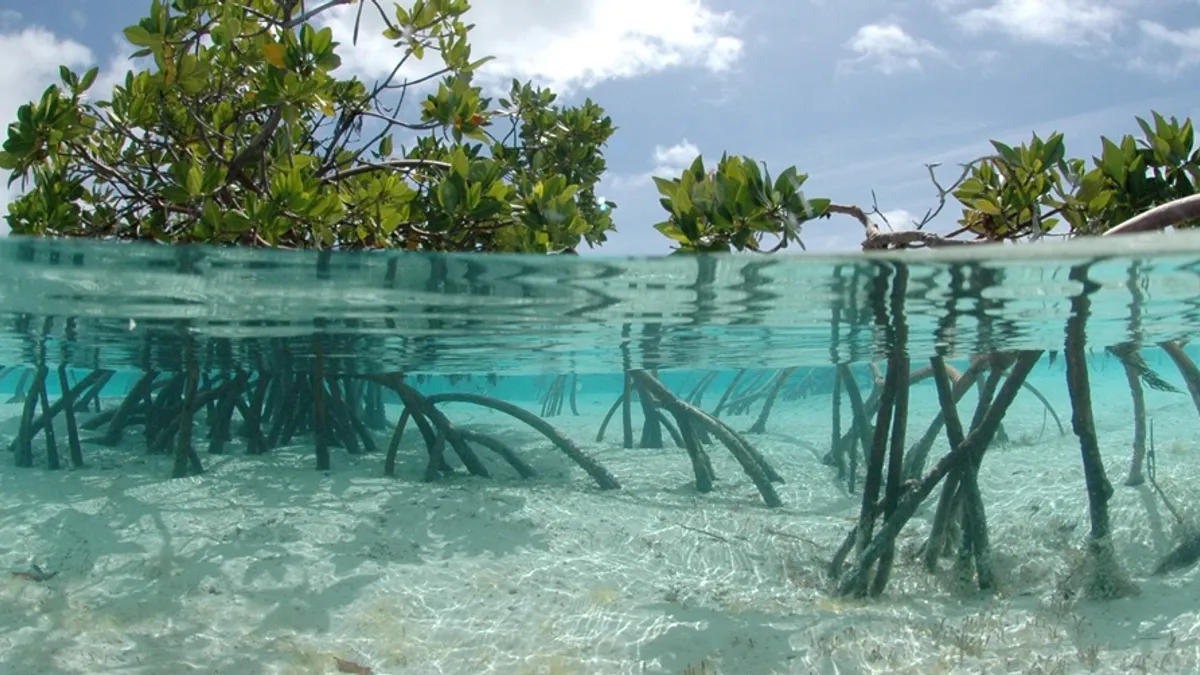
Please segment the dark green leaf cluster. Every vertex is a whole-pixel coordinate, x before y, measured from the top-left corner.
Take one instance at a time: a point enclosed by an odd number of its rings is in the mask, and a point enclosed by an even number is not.
[[[414,0],[385,12],[379,0],[331,0],[309,10],[300,0],[151,0],[149,14],[123,33],[149,67],[131,72],[111,91],[88,97],[99,72],[60,70],[60,82],[18,109],[0,153],[0,166],[30,189],[9,205],[8,223],[15,234],[293,247],[388,248],[428,251],[554,252],[603,243],[613,227],[611,204],[595,193],[606,167],[603,151],[616,128],[603,109],[591,100],[563,106],[552,91],[517,81],[494,103],[475,82],[477,70],[491,58],[472,56],[468,0]],[[1102,152],[1090,161],[1068,157],[1061,132],[1015,147],[993,140],[996,153],[972,162],[954,188],[938,191],[962,204],[961,230],[986,241],[1037,238],[1065,223],[1071,234],[1099,234],[1148,209],[1195,193],[1200,167],[1192,123],[1154,113],[1151,122],[1138,118],[1142,138],[1102,139]],[[776,251],[801,242],[803,224],[836,213],[854,214],[877,244],[893,234],[902,247],[938,239],[923,232],[880,233],[860,209],[804,195],[806,176],[791,166],[775,177],[751,158],[726,154],[709,170],[699,156],[679,177],[654,177],[667,218],[655,226],[683,252]],[[379,13],[398,60],[390,76],[372,84],[340,75],[339,41],[313,20],[341,4]],[[400,70],[426,57],[438,66],[426,77],[397,83]],[[427,91],[411,112],[403,102],[414,91]]]
[[[1127,134],[1118,142],[1102,137],[1102,153],[1092,158],[1090,169],[1084,159],[1066,158],[1063,135],[1056,132],[1043,141],[1035,134],[1030,142],[1014,148],[998,141],[991,141],[998,154],[978,160],[952,194],[964,207],[960,223],[965,229],[990,240],[1013,239],[1049,232],[1065,220],[1072,235],[1098,235],[1138,214],[1165,203],[1195,194],[1200,175],[1200,150],[1194,149],[1194,131],[1190,118],[1181,122],[1152,111],[1153,123],[1135,118],[1143,133],[1142,139]],[[1194,221],[1180,226],[1195,226]]]
[[[827,199],[808,199],[801,188],[808,176],[789,166],[774,179],[751,158],[723,155],[714,169],[706,171],[701,156],[678,178],[655,177],[663,208],[669,213],[668,219],[654,226],[662,233],[679,244],[679,250],[685,252],[761,251],[763,239],[771,235],[779,240],[771,251],[785,248],[792,242],[804,248],[800,236],[803,222],[825,215],[830,203]]]
[[[97,76],[94,68],[81,77],[64,67],[60,83],[19,110],[0,155],[0,166],[11,171],[10,182],[32,179],[32,187],[9,206],[8,223],[16,234],[147,239],[168,242],[204,242],[293,247],[404,248],[412,250],[545,252],[605,241],[614,204],[597,202],[595,187],[606,167],[602,150],[615,128],[602,109],[590,100],[576,107],[557,105],[553,93],[516,82],[498,110],[473,82],[475,71],[489,59],[471,59],[467,0],[418,0],[389,14],[372,1],[386,25],[383,35],[397,44],[397,66],[391,77],[373,84],[336,76],[341,62],[332,32],[311,23],[320,13],[345,2],[330,2],[308,12],[298,0],[152,0],[149,15],[123,32],[153,66],[127,74],[123,82],[94,102],[85,96]],[[402,66],[434,54],[442,65],[430,76],[403,83],[394,82]],[[435,90],[420,101],[419,122],[399,119],[404,95],[436,80]],[[406,136],[410,147],[397,149],[397,135]]]

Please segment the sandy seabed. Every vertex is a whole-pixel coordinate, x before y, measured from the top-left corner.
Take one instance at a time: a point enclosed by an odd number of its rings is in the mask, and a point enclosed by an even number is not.
[[[817,399],[777,406],[766,434],[748,436],[788,482],[779,488],[786,507],[768,510],[728,452],[712,449],[719,485],[708,495],[696,494],[683,450],[623,450],[615,426],[603,443],[591,443],[609,399],[580,402],[586,416],[560,416],[549,421],[582,444],[623,483],[622,490],[603,492],[539,435],[497,414],[458,404],[445,407],[454,422],[504,437],[542,476],[523,481],[493,455],[483,454],[496,476],[423,483],[424,460],[417,433],[407,432],[398,478],[383,478],[381,455],[352,457],[336,449],[334,471],[316,472],[310,446],[287,447],[261,457],[202,455],[208,470],[202,477],[167,481],[171,458],[145,456],[140,429],[127,433],[125,449],[85,445],[86,469],[57,471],[13,469],[11,459],[0,461],[0,566],[16,572],[36,564],[56,576],[40,583],[6,574],[0,580],[0,674],[9,675],[65,673],[337,673],[339,659],[368,666],[377,674],[452,675],[918,673],[1200,673],[1200,569],[1150,577],[1155,562],[1174,545],[1172,522],[1149,487],[1123,487],[1131,440],[1129,396],[1116,386],[1114,396],[1097,396],[1098,426],[1115,494],[1111,506],[1117,554],[1142,592],[1134,598],[1100,603],[1063,595],[1064,583],[1077,567],[1089,522],[1077,441],[1070,431],[1065,396],[1054,396],[1068,433],[1061,437],[1032,396],[1019,397],[1005,426],[1013,442],[991,449],[980,476],[1002,592],[988,596],[961,587],[950,572],[929,576],[913,558],[928,529],[932,508],[924,507],[903,534],[890,589],[877,601],[833,599],[823,570],[857,514],[858,503],[817,459],[829,446],[829,403]],[[1184,507],[1192,506],[1200,467],[1197,415],[1186,395],[1153,398],[1160,484]],[[936,398],[931,384],[913,388],[910,442],[925,428]],[[0,442],[15,434],[18,406],[0,407]],[[753,418],[734,417],[734,428],[746,429]]]

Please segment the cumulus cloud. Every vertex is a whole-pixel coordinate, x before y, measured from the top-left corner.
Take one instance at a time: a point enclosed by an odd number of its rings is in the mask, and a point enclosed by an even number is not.
[[[587,88],[607,80],[635,77],[674,68],[691,67],[718,73],[730,70],[743,55],[744,43],[736,34],[737,22],[733,13],[713,11],[704,0],[510,0],[475,3],[466,19],[477,26],[470,33],[474,57],[489,55],[497,58],[482,69],[481,77],[500,84],[512,78],[528,80],[560,92]],[[358,6],[343,6],[325,13],[322,20],[344,44],[343,66],[369,77],[385,76],[394,68],[400,51],[381,35],[383,20],[368,7],[363,13],[357,46],[350,46]],[[437,66],[427,62],[401,74],[412,77],[427,73]]]
[[[886,223],[880,223],[886,227],[889,226],[895,230],[912,230],[917,220],[916,216],[906,209],[891,209],[882,212],[882,219]]]
[[[49,31],[35,27],[29,27],[18,32],[0,33],[0,53],[19,56],[7,60],[6,67],[0,70],[0,105],[6,125],[15,119],[16,109],[22,104],[39,96],[46,87],[59,80],[59,66],[64,64],[77,70],[93,62],[93,54],[87,47],[69,39],[61,39]]]
[[[1098,42],[1105,43],[1111,41],[1124,22],[1125,13],[1115,0],[995,0],[988,5],[964,8],[962,2],[942,3],[943,8],[951,12],[959,26],[968,33],[978,34],[997,31],[1019,40],[1057,46],[1079,46]]]
[[[655,145],[654,150],[650,157],[653,168],[645,172],[630,174],[614,174],[608,179],[614,188],[620,190],[654,186],[653,177],[676,178],[695,161],[700,152],[694,143],[685,138],[674,145]]]
[[[613,174],[608,177],[608,184],[614,189],[620,190],[653,187],[652,178],[656,176],[664,178],[678,178],[693,162],[701,153],[697,145],[685,138],[679,142],[668,146],[656,145],[651,154],[651,164],[653,168],[647,171],[633,174]]]
[[[59,65],[65,65],[76,70],[89,66],[94,60],[92,52],[85,46],[69,39],[62,39],[47,30],[35,27],[28,27],[18,31],[0,33],[0,54],[17,55],[8,59],[4,68],[0,68],[0,117],[2,121],[3,135],[0,139],[7,137],[7,125],[16,120],[16,112],[19,106],[38,98],[46,87],[59,81]],[[9,188],[7,172],[2,172],[0,183],[0,236],[9,232],[5,217],[9,201],[19,194],[20,182]],[[5,24],[18,21],[20,16],[14,14],[0,18]]]
[[[918,71],[922,68],[921,58],[927,56],[937,56],[942,53],[936,46],[925,40],[914,38],[896,23],[877,23],[861,26],[846,44],[847,48],[856,54],[855,58],[841,63],[841,67],[856,65],[867,65],[889,76],[907,70]]]
[[[696,145],[684,138],[681,142],[667,147],[655,145],[653,156],[655,166],[653,174],[668,177],[676,177],[689,167],[700,153],[699,149]]]

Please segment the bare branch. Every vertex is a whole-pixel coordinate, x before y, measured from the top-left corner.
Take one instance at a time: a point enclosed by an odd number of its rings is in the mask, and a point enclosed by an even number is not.
[[[834,213],[851,216],[860,222],[864,228],[867,238],[869,239],[879,234],[879,230],[877,226],[868,219],[866,214],[860,207],[831,204],[825,209],[829,213]]]
[[[391,126],[397,126],[408,130],[417,131],[422,131],[431,130],[441,126],[441,122],[430,122],[415,124],[401,121],[396,118],[366,110],[362,110],[357,113],[363,116],[372,117],[387,122]]]
[[[956,246],[985,245],[998,243],[986,239],[966,240],[948,238],[929,232],[918,230],[904,230],[891,232],[877,232],[873,235],[869,235],[862,245],[863,251],[915,248],[942,248]]]
[[[452,166],[449,163],[435,160],[419,159],[398,159],[379,163],[364,163],[358,166],[330,175],[324,179],[323,183],[333,183],[359,175],[376,171],[413,169],[418,168],[435,168],[448,169]]]
[[[263,150],[278,126],[282,119],[283,103],[274,107],[270,116],[257,135],[246,148],[232,159],[228,166],[227,181],[243,179],[242,170],[252,157]]]
[[[1193,195],[1173,200],[1144,212],[1125,221],[1104,232],[1101,236],[1120,234],[1127,234],[1159,230],[1178,225],[1190,220],[1200,219],[1200,195]]]
[[[283,24],[283,28],[290,29],[307,21],[336,6],[350,4],[354,3],[357,0],[329,0],[329,1],[288,21]]]
[[[935,168],[940,167],[940,163],[925,164],[931,181],[937,190],[938,205],[928,210],[919,222],[915,224],[914,229],[921,230],[942,212],[946,204],[948,196],[952,194],[954,190],[960,186],[970,173],[973,168],[981,162],[995,158],[995,155],[987,155],[972,160],[959,166],[963,169],[958,178],[947,188],[942,186],[936,178]]]

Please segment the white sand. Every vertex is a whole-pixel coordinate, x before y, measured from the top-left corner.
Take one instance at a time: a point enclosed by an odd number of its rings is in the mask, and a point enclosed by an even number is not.
[[[1172,544],[1170,520],[1148,489],[1123,488],[1131,432],[1128,395],[1118,388],[1096,399],[1101,435],[1116,493],[1111,508],[1119,556],[1143,592],[1137,598],[1105,603],[1059,599],[1054,590],[1072,566],[1088,529],[1087,510],[1076,438],[1051,432],[1041,441],[992,449],[981,478],[1003,592],[991,599],[955,588],[948,573],[931,578],[910,558],[928,529],[929,508],[921,512],[906,531],[887,596],[867,603],[830,599],[822,570],[857,513],[858,497],[848,497],[817,458],[828,447],[828,399],[778,405],[767,434],[750,438],[789,482],[780,489],[786,508],[767,509],[726,451],[712,451],[720,483],[711,495],[696,495],[682,450],[622,450],[616,425],[602,444],[591,443],[608,400],[581,401],[588,416],[552,418],[622,480],[623,490],[603,493],[541,437],[494,414],[464,405],[446,406],[452,420],[506,437],[544,477],[521,482],[506,465],[480,450],[498,477],[422,484],[423,456],[415,430],[408,430],[399,479],[382,478],[382,456],[354,459],[337,450],[332,473],[315,472],[309,447],[282,448],[262,458],[202,455],[209,471],[200,478],[169,481],[170,458],[143,456],[140,429],[127,434],[130,450],[84,446],[89,468],[77,471],[16,470],[7,454],[0,461],[0,568],[17,571],[35,563],[58,576],[40,584],[5,575],[0,580],[0,673],[334,673],[335,656],[371,666],[377,674],[445,675],[611,673],[767,675],[778,673],[1200,673],[1200,570],[1149,578],[1147,573]],[[1196,412],[1186,396],[1153,395],[1161,484],[1184,505],[1199,477]],[[1012,438],[1036,439],[1043,418],[1036,400],[1023,395],[1006,425]],[[927,425],[934,398],[932,385],[914,387],[910,443]],[[6,443],[16,429],[16,405],[0,409],[0,439]],[[1040,377],[1040,383],[1070,424],[1064,394]],[[753,419],[736,416],[734,426],[745,430]]]

